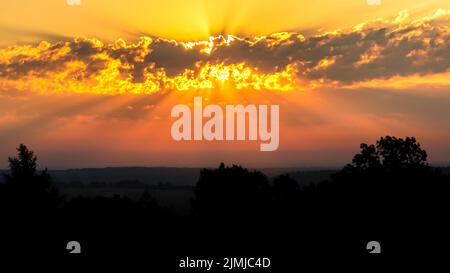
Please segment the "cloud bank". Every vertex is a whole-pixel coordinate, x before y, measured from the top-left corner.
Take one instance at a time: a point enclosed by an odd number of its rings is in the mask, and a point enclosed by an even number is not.
[[[165,91],[232,87],[238,89],[271,90],[291,90],[308,89],[327,84],[347,86],[355,83],[381,79],[443,73],[448,71],[450,66],[450,10],[440,9],[430,16],[422,18],[411,18],[406,10],[393,19],[362,23],[351,29],[324,33],[306,37],[299,33],[285,32],[259,37],[242,38],[231,35],[212,37],[207,41],[183,42],[154,37],[142,37],[136,43],[128,43],[121,38],[113,43],[104,43],[96,39],[81,38],[53,43],[43,41],[36,45],[11,46],[0,50],[0,90],[34,91],[44,93],[89,93],[110,94],[131,93],[144,94]]]

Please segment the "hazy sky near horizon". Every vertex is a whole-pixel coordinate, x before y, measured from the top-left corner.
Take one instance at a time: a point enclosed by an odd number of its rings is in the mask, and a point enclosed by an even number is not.
[[[425,1],[381,0],[381,5],[371,5],[365,0],[276,1],[272,0],[222,1],[197,0],[131,1],[81,0],[81,6],[68,6],[66,0],[16,1],[0,1],[0,168],[6,167],[8,158],[19,143],[25,143],[38,154],[41,165],[53,168],[124,166],[213,166],[222,161],[252,167],[339,166],[350,162],[362,142],[374,143],[380,136],[393,135],[398,137],[415,136],[428,152],[431,163],[450,164],[450,2],[446,0]],[[170,128],[174,120],[170,115],[171,108],[178,103],[192,104],[194,96],[202,96],[205,104],[280,104],[280,148],[274,152],[259,152],[259,142],[175,142],[170,135]]]

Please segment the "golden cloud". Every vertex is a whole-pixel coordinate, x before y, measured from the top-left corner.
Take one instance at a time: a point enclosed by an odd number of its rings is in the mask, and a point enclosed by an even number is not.
[[[226,88],[261,90],[294,90],[310,88],[323,84],[346,85],[379,79],[389,79],[394,77],[446,73],[450,66],[450,10],[439,10],[431,16],[412,20],[406,10],[391,20],[380,19],[374,22],[366,22],[349,30],[324,33],[306,37],[296,32],[283,32],[261,37],[241,38],[232,35],[213,37],[206,41],[182,42],[162,38],[142,37],[137,42],[128,43],[122,39],[106,44],[96,39],[76,38],[69,42],[52,43],[44,41],[36,45],[19,45],[0,49],[0,90],[27,90],[45,93],[86,93],[115,94],[130,93],[145,94],[163,91]]]

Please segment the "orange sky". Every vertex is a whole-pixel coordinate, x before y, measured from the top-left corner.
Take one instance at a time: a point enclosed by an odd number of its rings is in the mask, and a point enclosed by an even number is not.
[[[119,1],[83,0],[80,7],[69,7],[65,1],[20,1],[0,1],[0,158],[1,169],[6,166],[6,158],[19,143],[25,143],[37,152],[43,165],[54,168],[117,166],[213,166],[222,161],[253,167],[314,166],[338,166],[349,162],[361,142],[373,142],[382,135],[415,136],[429,152],[430,160],[435,163],[450,163],[450,4],[446,1],[382,1],[381,6],[370,6],[364,1],[226,1],[219,4],[215,1]],[[170,135],[170,109],[178,103],[193,103],[193,97],[201,95],[205,99],[204,104],[280,104],[280,148],[275,152],[262,153],[257,142],[174,142]]]

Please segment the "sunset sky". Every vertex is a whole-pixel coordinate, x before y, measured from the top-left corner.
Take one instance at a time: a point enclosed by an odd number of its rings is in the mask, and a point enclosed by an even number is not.
[[[0,1],[0,169],[7,166],[7,156],[13,155],[15,147],[22,142],[38,153],[41,167],[62,168],[121,166],[215,166],[221,161],[252,167],[339,166],[349,162],[361,142],[373,142],[383,135],[415,136],[429,153],[429,160],[435,164],[450,164],[450,2],[446,0],[381,0],[380,5],[369,5],[367,0],[344,0],[288,1],[278,0],[214,1],[199,0],[131,1],[81,0],[81,6],[69,6],[65,0],[16,1]],[[171,138],[170,128],[175,119],[170,117],[171,108],[177,104],[192,104],[194,96],[202,96],[205,104],[280,104],[280,148],[274,152],[259,152],[259,143],[246,141],[222,142],[176,142]]]

